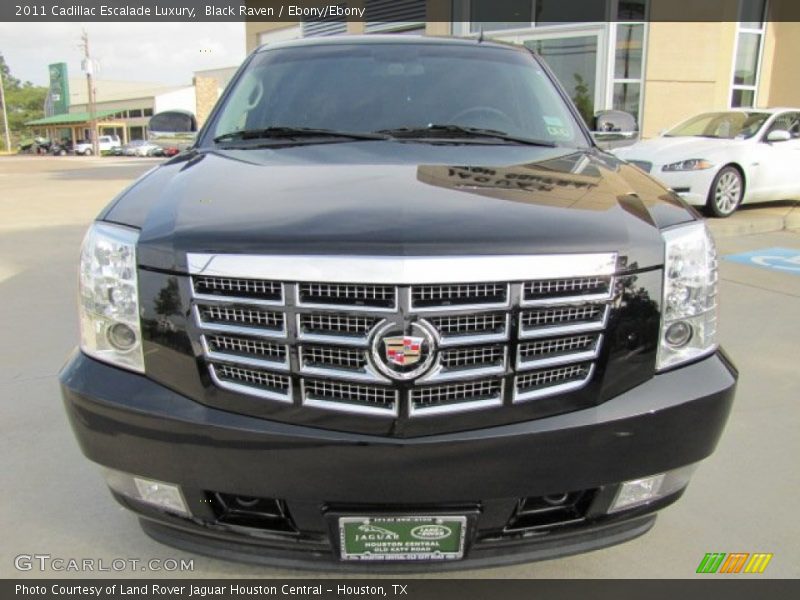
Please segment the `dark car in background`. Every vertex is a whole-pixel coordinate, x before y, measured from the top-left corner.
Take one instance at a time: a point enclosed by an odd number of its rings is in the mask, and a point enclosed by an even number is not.
[[[137,514],[149,536],[183,549],[266,564],[368,569],[465,568],[539,559],[599,548],[640,536],[654,524],[655,513],[681,497],[696,466],[714,451],[731,407],[738,373],[717,342],[717,261],[713,241],[696,212],[646,173],[598,149],[576,110],[543,61],[527,49],[484,41],[373,36],[305,40],[265,46],[251,54],[213,111],[192,147],[150,171],[106,206],[85,237],[80,266],[81,343],[59,376],[66,410],[84,454],[102,467],[114,498]]]

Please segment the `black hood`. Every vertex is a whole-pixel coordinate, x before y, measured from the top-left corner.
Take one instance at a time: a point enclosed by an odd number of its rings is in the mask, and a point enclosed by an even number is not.
[[[630,269],[661,265],[664,253],[659,228],[695,219],[694,213],[674,195],[641,171],[597,150],[486,145],[421,144],[412,142],[370,141],[188,154],[153,170],[128,190],[102,215],[103,219],[142,228],[138,261],[144,266],[185,273],[187,252],[256,254],[423,255],[518,254],[618,252]]]

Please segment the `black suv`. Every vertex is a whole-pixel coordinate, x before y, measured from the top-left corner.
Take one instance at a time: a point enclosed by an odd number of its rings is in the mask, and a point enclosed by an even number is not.
[[[63,396],[74,431],[86,456],[103,466],[114,498],[138,514],[147,534],[187,550],[276,565],[413,569],[423,560],[446,568],[507,563],[579,552],[625,541],[650,529],[657,511],[681,496],[697,463],[712,453],[732,405],[737,373],[716,342],[717,266],[713,241],[696,213],[649,175],[597,149],[571,102],[541,59],[524,48],[471,40],[383,37],[347,37],[269,45],[248,56],[189,150],[149,172],[110,203],[86,235],[80,265],[81,346],[60,374]]]

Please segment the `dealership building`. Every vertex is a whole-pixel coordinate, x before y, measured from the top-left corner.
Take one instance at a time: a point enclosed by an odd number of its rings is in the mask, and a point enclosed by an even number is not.
[[[36,132],[50,139],[82,140],[90,138],[93,115],[96,121],[99,135],[118,135],[122,143],[134,140],[147,138],[149,118],[155,113],[166,110],[187,110],[194,113],[196,109],[195,85],[167,86],[162,83],[119,81],[94,79],[95,97],[95,115],[90,114],[87,82],[85,78],[65,78],[63,82],[53,80],[53,67],[60,66],[65,73],[65,65],[51,65],[51,88],[45,108],[46,117],[25,123]]]
[[[560,0],[454,0],[450,3],[415,0],[340,0],[336,4],[364,6],[364,21],[329,20],[288,23],[246,21],[246,50],[275,42],[303,37],[372,33],[421,34],[444,36],[477,36],[525,45],[543,56],[588,121],[594,113],[606,109],[620,109],[635,114],[645,138],[696,113],[739,107],[800,106],[800,79],[797,75],[797,60],[800,55],[800,22],[786,20],[795,0],[597,0],[582,3],[581,23],[559,22]],[[496,20],[499,8],[514,5],[514,18],[503,23]],[[679,13],[682,22],[664,20]]]

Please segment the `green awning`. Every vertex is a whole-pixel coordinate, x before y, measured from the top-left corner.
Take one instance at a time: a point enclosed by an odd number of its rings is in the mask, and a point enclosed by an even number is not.
[[[67,125],[86,123],[91,122],[91,115],[87,112],[75,113],[62,114],[26,122],[25,126],[44,126]],[[95,119],[101,119],[120,112],[124,112],[121,110],[103,110],[95,112]]]

